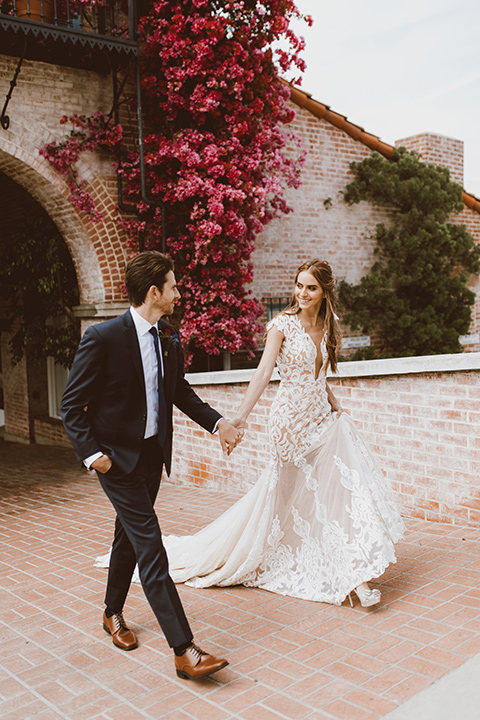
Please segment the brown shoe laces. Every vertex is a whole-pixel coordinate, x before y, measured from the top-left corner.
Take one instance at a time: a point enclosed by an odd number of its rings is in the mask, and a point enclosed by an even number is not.
[[[118,632],[121,628],[128,630],[128,628],[123,617],[123,613],[121,612],[117,613],[112,616],[113,620],[114,628],[114,634]]]
[[[197,665],[200,661],[202,656],[204,656],[208,654],[196,645],[193,642],[190,647],[187,649],[193,651],[193,653],[197,661],[196,663]]]

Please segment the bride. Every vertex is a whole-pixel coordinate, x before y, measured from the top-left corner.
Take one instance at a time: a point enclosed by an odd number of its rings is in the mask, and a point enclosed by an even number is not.
[[[328,263],[314,259],[301,265],[295,276],[294,295],[288,307],[268,324],[263,355],[233,422],[239,427],[244,427],[248,417],[270,380],[276,363],[280,374],[280,385],[271,408],[269,426],[270,461],[251,490],[217,519],[192,536],[164,536],[172,579],[194,587],[223,586],[241,584],[307,600],[339,604],[354,590],[364,608],[376,604],[381,600],[379,589],[370,589],[368,581],[381,575],[395,559],[394,545],[403,535],[403,524],[390,488],[351,420],[342,410],[326,379],[327,367],[336,372],[339,335],[335,310],[335,281]]]

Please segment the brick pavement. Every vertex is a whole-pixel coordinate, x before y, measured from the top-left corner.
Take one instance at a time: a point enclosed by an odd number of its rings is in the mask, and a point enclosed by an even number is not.
[[[127,654],[113,647],[101,624],[105,571],[93,567],[93,557],[109,548],[113,513],[96,480],[76,465],[70,449],[15,445],[0,441],[0,717],[4,720],[133,720],[160,718],[164,720],[304,720],[376,720],[480,651],[480,530],[408,519],[406,540],[398,546],[399,561],[378,581],[384,598],[380,608],[338,607],[286,598],[243,587],[198,590],[178,586],[198,642],[229,658],[231,665],[210,679],[193,683],[176,678],[170,652],[138,585],[132,587],[125,615],[138,634],[140,648]],[[231,495],[164,483],[157,506],[164,531],[184,532],[199,527],[231,504]]]

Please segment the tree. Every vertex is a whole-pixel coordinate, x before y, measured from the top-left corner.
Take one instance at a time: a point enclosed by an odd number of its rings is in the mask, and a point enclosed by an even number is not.
[[[395,151],[390,161],[375,153],[361,162],[350,164],[356,179],[345,188],[344,199],[351,205],[365,200],[392,210],[392,223],[378,223],[374,237],[376,261],[369,274],[363,277],[358,285],[341,282],[339,290],[340,301],[345,311],[343,322],[365,333],[374,328],[380,332],[384,346],[381,352],[382,356],[405,356],[460,352],[459,336],[468,332],[471,322],[471,309],[476,295],[466,287],[470,274],[480,272],[480,252],[464,225],[449,223],[449,218],[463,209],[460,186],[451,181],[448,169],[420,162],[420,154],[401,148]],[[378,354],[377,348],[371,348],[369,355]]]
[[[12,361],[15,365],[27,353],[32,362],[38,362],[46,356],[51,356],[64,367],[71,366],[79,340],[79,322],[72,316],[71,308],[78,303],[77,279],[71,259],[62,237],[51,221],[44,216],[34,216],[33,219],[25,218],[13,227],[6,242],[0,243],[0,298],[6,309],[6,317],[9,323],[21,319],[11,340]]]

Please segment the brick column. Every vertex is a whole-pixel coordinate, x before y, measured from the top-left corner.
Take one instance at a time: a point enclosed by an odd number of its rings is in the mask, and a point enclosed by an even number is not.
[[[27,362],[25,357],[16,365],[12,366],[9,342],[13,332],[3,331],[0,337],[0,343],[3,383],[5,419],[5,439],[19,442],[28,443],[33,442],[33,429],[30,414],[28,391],[28,383]]]

